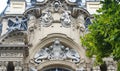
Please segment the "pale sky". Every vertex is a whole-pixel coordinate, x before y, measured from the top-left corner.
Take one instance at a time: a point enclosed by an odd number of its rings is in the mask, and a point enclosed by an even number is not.
[[[0,0],[0,13],[4,10],[7,4],[7,0]]]

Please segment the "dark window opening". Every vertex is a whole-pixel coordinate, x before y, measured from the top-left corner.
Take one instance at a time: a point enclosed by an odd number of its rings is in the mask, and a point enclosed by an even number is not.
[[[7,67],[7,71],[14,71],[14,67],[15,69],[13,62],[11,61],[9,61]]]
[[[100,66],[100,70],[103,71],[107,71],[107,66],[105,62]]]

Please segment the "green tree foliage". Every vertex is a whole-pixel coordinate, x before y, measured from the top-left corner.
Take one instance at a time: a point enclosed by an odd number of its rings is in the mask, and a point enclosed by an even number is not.
[[[101,64],[103,62],[102,59],[102,58],[106,57],[113,56],[113,57],[115,61],[119,61],[120,59],[120,0],[103,0],[105,1],[101,1],[102,6],[103,7],[98,10],[99,14],[94,16],[95,17],[95,21],[94,19],[93,24],[88,27],[89,31],[89,33],[85,34],[81,39],[81,40],[83,44],[84,47],[85,45],[86,49],[87,47],[86,54],[88,57],[92,57],[94,54],[96,57],[96,62],[97,64]]]

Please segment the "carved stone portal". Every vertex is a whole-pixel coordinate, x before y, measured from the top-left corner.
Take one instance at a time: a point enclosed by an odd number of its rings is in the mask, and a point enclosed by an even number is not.
[[[63,46],[57,38],[51,46],[42,48],[42,49],[35,54],[34,58],[34,62],[38,64],[41,63],[46,60],[67,60],[71,61],[75,63],[79,63],[80,61],[80,57],[78,53],[78,52],[71,48]]]

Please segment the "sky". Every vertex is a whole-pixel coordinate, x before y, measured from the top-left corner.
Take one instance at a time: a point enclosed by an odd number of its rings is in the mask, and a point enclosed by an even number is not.
[[[7,4],[7,0],[0,0],[0,13],[4,10]]]
[[[0,0],[0,13],[4,10],[7,4],[7,0]],[[31,0],[26,0],[29,1]],[[85,0],[82,1],[84,2]]]

